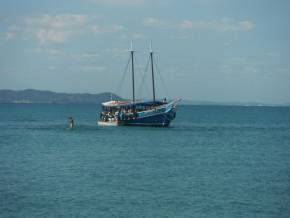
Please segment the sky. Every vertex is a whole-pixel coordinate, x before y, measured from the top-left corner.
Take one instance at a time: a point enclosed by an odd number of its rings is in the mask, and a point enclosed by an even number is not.
[[[61,92],[86,93],[114,92],[124,97],[131,97],[131,86],[130,69],[125,72],[129,56],[130,43],[133,39],[136,63],[136,98],[150,98],[152,94],[150,76],[150,70],[146,71],[149,54],[149,43],[151,39],[154,53],[157,98],[179,98],[196,101],[235,102],[255,102],[277,104],[290,103],[290,0],[284,0],[118,0],[6,0],[0,0],[0,89],[9,89],[20,90],[29,88]]]

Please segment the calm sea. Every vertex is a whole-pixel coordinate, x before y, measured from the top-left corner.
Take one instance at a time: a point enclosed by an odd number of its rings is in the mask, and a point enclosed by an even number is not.
[[[200,217],[243,217],[247,218],[258,217],[290,218],[290,108],[268,107],[179,106],[177,116],[170,128],[130,127],[99,127],[95,124],[99,114],[98,107],[94,105],[56,105],[34,104],[1,104],[0,109],[0,217],[19,217],[23,218],[46,217]],[[70,115],[76,119],[76,130],[67,130],[67,119]]]

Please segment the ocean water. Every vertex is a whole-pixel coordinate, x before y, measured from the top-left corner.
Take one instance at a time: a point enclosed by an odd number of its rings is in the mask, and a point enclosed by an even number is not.
[[[13,217],[29,218],[40,217],[190,217],[269,217],[290,218],[290,108],[268,107],[179,106],[177,116],[169,128],[133,127],[97,127],[96,122],[100,109],[94,105],[56,105],[34,104],[1,104],[0,109],[0,218]],[[70,115],[76,119],[76,130],[67,130],[67,119]]]

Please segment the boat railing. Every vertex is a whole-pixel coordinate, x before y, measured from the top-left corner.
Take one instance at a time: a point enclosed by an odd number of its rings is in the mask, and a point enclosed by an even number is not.
[[[178,102],[182,100],[180,99],[175,99],[173,100],[168,103],[158,106],[155,107],[149,110],[138,112],[138,114],[147,114],[159,112],[164,112],[168,111],[172,108],[175,108]]]
[[[133,120],[137,118],[138,117],[150,116],[150,115],[158,113],[165,113],[175,108],[177,104],[181,99],[175,99],[171,101],[158,106],[152,107],[151,109],[147,110],[138,111],[134,110],[126,111],[104,112],[101,113],[101,120],[105,122],[115,122],[127,120]]]

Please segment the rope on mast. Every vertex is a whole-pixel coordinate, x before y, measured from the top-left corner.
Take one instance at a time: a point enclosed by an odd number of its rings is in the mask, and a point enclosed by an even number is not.
[[[146,91],[148,95],[150,92],[148,88],[148,84],[147,83],[146,78],[149,66],[150,60],[150,56],[147,60],[145,67],[145,71],[144,69],[140,85],[138,89],[138,94],[139,92],[141,97],[142,95],[142,93],[144,85],[145,85]]]
[[[157,63],[158,59],[158,56],[154,56],[156,57],[155,59],[155,63],[154,63],[156,71],[157,71],[157,73],[159,76],[161,80],[161,82],[164,88],[166,93],[165,92],[166,96],[169,96],[168,88],[167,87],[164,79],[159,68]]]
[[[116,92],[116,94],[121,92],[121,89],[123,85],[126,75],[126,74],[128,71],[129,64],[131,61],[131,56],[129,56],[125,69],[122,74],[122,78],[118,86],[117,87],[115,94]]]

